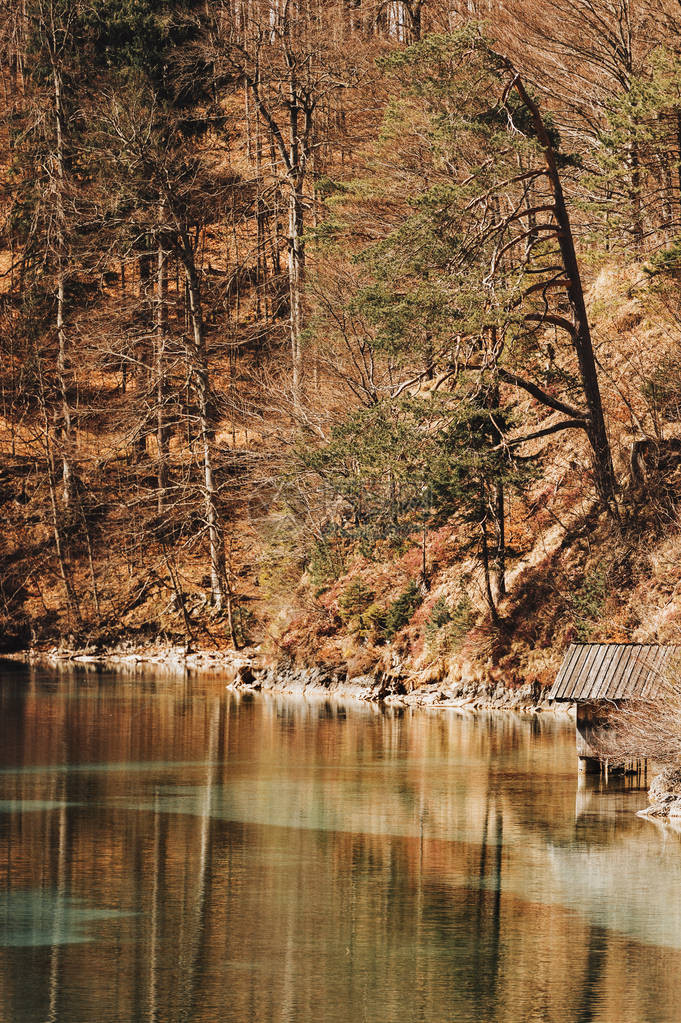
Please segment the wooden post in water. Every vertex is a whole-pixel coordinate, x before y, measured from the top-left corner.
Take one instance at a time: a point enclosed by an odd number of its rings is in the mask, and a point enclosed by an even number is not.
[[[602,762],[597,756],[591,745],[591,736],[598,723],[598,716],[596,707],[593,703],[585,702],[578,702],[576,720],[576,741],[579,770],[579,774],[596,774],[601,772],[603,768]]]

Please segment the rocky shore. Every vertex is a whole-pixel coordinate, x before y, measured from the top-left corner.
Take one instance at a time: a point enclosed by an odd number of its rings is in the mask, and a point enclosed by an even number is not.
[[[639,816],[655,819],[681,819],[681,767],[671,766],[664,769],[660,774],[656,775],[651,783],[648,794],[651,805],[647,808],[639,812]]]
[[[124,643],[109,650],[75,649],[56,647],[41,651],[33,650],[14,655],[14,659],[33,664],[51,666],[87,666],[94,668],[137,672],[146,669],[171,676],[191,674],[208,674],[224,679],[226,686],[240,691],[282,693],[310,698],[319,697],[349,698],[386,704],[438,709],[455,708],[476,710],[501,709],[531,712],[551,709],[544,697],[542,687],[536,684],[509,686],[500,681],[474,677],[440,681],[400,666],[379,675],[350,676],[347,670],[265,663],[258,650],[220,651],[196,650],[156,643],[144,647]]]

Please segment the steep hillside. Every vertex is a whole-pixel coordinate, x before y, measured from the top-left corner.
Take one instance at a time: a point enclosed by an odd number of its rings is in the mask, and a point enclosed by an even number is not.
[[[0,285],[0,648],[112,648],[123,643],[246,652],[264,665],[311,666],[402,691],[425,682],[547,683],[570,639],[675,640],[679,621],[679,488],[681,484],[681,257],[681,56],[677,14],[664,0],[628,5],[626,39],[616,5],[594,0],[575,9],[559,0],[492,4],[497,20],[476,21],[477,5],[435,2],[280,7],[260,0],[243,9],[186,0],[47,5],[28,2],[3,11],[0,32],[9,57],[2,65]]]
[[[678,299],[676,282],[652,279],[642,266],[610,266],[601,271],[590,290],[589,302],[604,375],[603,392],[621,487],[621,520],[615,524],[584,485],[590,471],[586,444],[576,444],[573,434],[532,443],[541,461],[541,479],[509,510],[507,592],[498,605],[502,622],[496,628],[490,620],[480,563],[467,553],[455,526],[438,528],[426,540],[427,579],[424,586],[422,536],[414,535],[404,551],[367,557],[351,543],[344,548],[341,574],[312,562],[297,583],[293,569],[286,576],[286,553],[278,551],[279,588],[259,603],[264,610],[277,598],[278,614],[266,627],[262,646],[270,657],[288,659],[298,665],[320,664],[353,676],[372,675],[399,680],[408,688],[433,680],[451,685],[480,680],[502,681],[511,685],[551,682],[569,641],[679,642],[681,619],[679,503],[681,492],[681,421],[678,417]],[[659,436],[659,445],[640,443],[640,439]],[[632,452],[640,452],[638,467],[632,472]]]

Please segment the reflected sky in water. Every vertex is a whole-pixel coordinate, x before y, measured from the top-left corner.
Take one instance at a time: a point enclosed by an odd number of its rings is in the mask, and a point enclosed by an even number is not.
[[[5,669],[0,685],[0,1020],[15,1023],[127,1023],[132,1021],[259,1023],[400,1023],[404,1021],[502,1023],[668,1023],[678,1020],[681,961],[681,837],[672,830],[635,817],[647,799],[636,781],[577,783],[573,725],[552,717],[387,711],[370,706],[234,696],[219,681],[176,681],[149,676]]]

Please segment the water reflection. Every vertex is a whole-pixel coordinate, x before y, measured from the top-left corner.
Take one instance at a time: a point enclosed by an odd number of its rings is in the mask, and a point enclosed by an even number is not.
[[[23,1021],[218,1021],[422,1021],[664,1023],[677,1019],[676,996],[681,975],[681,837],[635,818],[646,796],[629,784],[577,786],[573,727],[550,718],[385,712],[372,707],[233,697],[221,685],[88,674],[6,674],[0,687],[0,1020]]]

